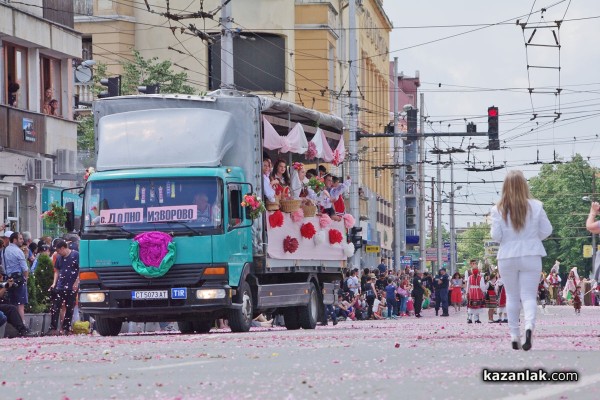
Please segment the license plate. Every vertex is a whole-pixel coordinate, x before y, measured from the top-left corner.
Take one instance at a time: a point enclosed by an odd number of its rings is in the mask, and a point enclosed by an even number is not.
[[[132,300],[153,300],[168,299],[168,292],[165,290],[155,290],[153,291],[132,291]]]
[[[174,299],[187,299],[187,288],[171,288],[171,298]]]

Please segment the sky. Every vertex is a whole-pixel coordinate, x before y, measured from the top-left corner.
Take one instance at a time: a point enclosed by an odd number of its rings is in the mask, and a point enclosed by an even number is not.
[[[521,169],[527,177],[535,176],[540,166],[527,164],[538,160],[543,162],[568,161],[577,152],[596,167],[600,166],[598,136],[600,132],[600,48],[595,43],[600,34],[600,0],[507,0],[499,1],[455,0],[435,0],[416,2],[384,0],[384,8],[395,27],[390,36],[390,60],[398,56],[399,70],[412,77],[418,70],[421,82],[420,91],[425,97],[426,132],[466,132],[465,119],[476,123],[478,132],[487,132],[487,107],[494,105],[498,107],[501,150],[474,149],[471,153],[453,153],[456,209],[456,227],[464,227],[469,222],[480,222],[499,197],[506,170]],[[440,148],[461,147],[465,150],[470,143],[483,148],[487,143],[487,137],[461,138],[440,138]],[[475,167],[507,166],[492,172],[469,172],[464,169],[475,161]],[[554,45],[553,30],[556,34],[561,47],[524,46],[537,26],[530,44]],[[435,166],[425,164],[426,181],[436,176]],[[442,181],[450,182],[450,167],[442,169]],[[429,152],[434,145],[434,139],[427,139],[426,147]],[[516,24],[517,20],[527,24],[525,31]],[[444,220],[447,224],[448,205],[444,205]],[[555,26],[557,20],[562,21],[560,29],[543,27]],[[442,188],[449,194],[451,185],[447,182]],[[436,161],[436,156],[428,152],[427,160]],[[449,161],[449,155],[442,155],[442,161]],[[528,65],[552,68],[527,68]],[[561,89],[559,97],[555,93],[557,88]],[[531,96],[527,88],[534,88]],[[561,116],[555,122],[556,112]]]

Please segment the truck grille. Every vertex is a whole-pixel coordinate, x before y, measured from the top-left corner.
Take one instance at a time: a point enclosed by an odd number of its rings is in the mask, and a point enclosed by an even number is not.
[[[140,275],[131,267],[120,267],[100,268],[96,269],[103,287],[109,289],[126,288],[130,289],[139,288],[146,288],[158,286],[183,286],[194,285],[199,282],[206,265],[192,264],[183,265],[179,264],[173,266],[165,275],[159,278],[146,278]]]

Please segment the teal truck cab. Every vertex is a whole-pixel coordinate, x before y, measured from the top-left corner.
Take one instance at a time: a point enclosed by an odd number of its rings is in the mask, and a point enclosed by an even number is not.
[[[343,125],[341,119],[288,103],[262,97],[217,92],[207,96],[150,95],[109,98],[94,102],[97,161],[96,172],[90,175],[83,191],[83,207],[80,227],[80,282],[79,303],[81,310],[95,317],[98,332],[105,336],[118,335],[124,321],[177,321],[182,333],[207,333],[218,318],[227,318],[233,332],[248,332],[254,316],[261,312],[282,313],[288,329],[314,329],[323,304],[333,304],[336,286],[346,265],[346,233],[343,222],[333,222],[327,229],[320,226],[318,217],[304,217],[303,221],[292,221],[290,215],[279,212],[280,224],[269,224],[273,210],[252,219],[243,203],[245,194],[263,195],[263,124],[266,119],[279,131],[285,133],[289,126],[300,122],[309,137],[319,125],[333,145],[341,139]],[[342,234],[343,242],[307,240],[300,235],[300,225],[312,223],[323,239],[327,232],[336,229]],[[295,237],[298,250],[291,252],[282,243]],[[293,161],[300,161],[303,155],[294,154]]]

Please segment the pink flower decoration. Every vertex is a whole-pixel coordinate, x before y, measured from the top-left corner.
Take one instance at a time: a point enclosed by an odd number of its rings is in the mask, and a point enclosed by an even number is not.
[[[317,157],[317,151],[315,143],[312,142],[312,141],[308,143],[308,148],[306,154],[305,152],[305,157],[307,160],[311,160]]]
[[[321,228],[324,228],[331,224],[332,221],[328,214],[322,214],[319,219],[319,223]]]
[[[153,231],[151,232],[145,232],[138,235],[134,238],[139,244],[139,253],[140,259],[146,266],[159,267],[168,250],[167,246],[172,240],[171,236],[163,232]]]
[[[348,229],[352,228],[355,224],[355,218],[350,214],[344,214],[343,219],[345,228]]]
[[[301,208],[296,211],[295,211],[291,214],[291,218],[293,222],[300,222],[302,221],[304,217],[304,213],[302,208]]]

